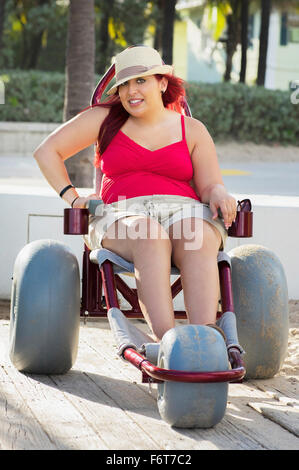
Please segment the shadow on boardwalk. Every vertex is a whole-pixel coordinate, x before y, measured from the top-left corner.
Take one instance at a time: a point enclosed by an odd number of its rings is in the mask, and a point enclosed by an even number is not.
[[[90,321],[81,325],[78,357],[73,369],[64,375],[40,376],[19,373],[11,364],[7,355],[9,332],[9,303],[1,301],[0,306],[1,315],[0,326],[0,449],[129,449],[174,450],[211,449],[273,449],[299,449],[298,357],[299,327],[298,322],[299,302],[290,302],[291,317],[288,355],[280,373],[271,380],[252,381],[230,385],[227,409],[224,419],[213,429],[174,429],[160,419],[156,403],[156,385],[150,395],[147,385],[141,384],[141,373],[131,365],[117,357],[112,336],[106,320]]]

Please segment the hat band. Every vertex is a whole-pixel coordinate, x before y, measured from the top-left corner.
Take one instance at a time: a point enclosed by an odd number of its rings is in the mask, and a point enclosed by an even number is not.
[[[144,73],[152,69],[157,67],[161,67],[161,63],[160,65],[144,66],[138,65],[125,68],[118,72],[116,76],[116,81],[122,80],[128,77]]]

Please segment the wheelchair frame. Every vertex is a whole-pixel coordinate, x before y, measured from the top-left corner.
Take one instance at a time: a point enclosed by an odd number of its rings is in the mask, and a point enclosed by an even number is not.
[[[113,269],[113,263],[107,259],[99,266],[90,261],[90,249],[85,245],[82,268],[82,292],[80,316],[85,319],[89,317],[99,317],[106,318],[108,310],[113,307],[117,307],[128,318],[144,318],[138,300],[137,289],[129,287],[125,282]],[[236,348],[230,348],[228,352],[231,369],[226,371],[208,372],[192,372],[162,369],[154,365],[135,349],[128,347],[123,351],[123,358],[130,362],[136,367],[142,371],[142,382],[159,382],[167,380],[179,382],[207,383],[218,382],[241,382],[246,372],[240,351]],[[217,312],[218,319],[226,311],[234,312],[234,306],[232,288],[231,268],[229,262],[222,259],[218,264],[221,296],[222,312]],[[88,233],[88,209],[64,209],[64,234],[83,234]],[[241,237],[252,237],[252,211],[245,207],[241,206],[236,219],[228,231],[228,236]],[[95,89],[91,100],[91,104],[99,103],[103,93],[110,80],[114,77],[115,71],[113,64],[100,81]],[[131,305],[131,310],[121,310],[119,306],[117,292],[118,290]],[[172,295],[173,299],[182,289],[180,276],[171,286]],[[183,114],[191,116],[190,110],[185,98],[180,106]],[[187,319],[186,312],[174,310],[175,319]]]

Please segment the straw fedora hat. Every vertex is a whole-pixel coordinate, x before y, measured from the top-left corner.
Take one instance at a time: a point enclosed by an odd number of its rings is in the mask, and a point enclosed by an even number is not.
[[[108,95],[112,95],[116,92],[119,85],[134,78],[158,74],[173,74],[173,67],[169,65],[164,64],[158,51],[148,46],[131,46],[115,56],[115,74],[116,82],[107,92]]]

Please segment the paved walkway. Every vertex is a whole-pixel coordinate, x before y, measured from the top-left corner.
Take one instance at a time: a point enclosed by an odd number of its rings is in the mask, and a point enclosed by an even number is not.
[[[216,144],[217,151],[225,185],[230,193],[243,194],[260,194],[286,196],[299,196],[299,147],[287,146],[289,147],[257,145],[251,143],[243,144],[233,142]],[[30,186],[47,188],[48,184],[42,175],[36,162],[31,155],[22,156],[16,155],[0,155],[0,185],[21,186]]]

